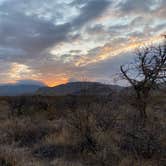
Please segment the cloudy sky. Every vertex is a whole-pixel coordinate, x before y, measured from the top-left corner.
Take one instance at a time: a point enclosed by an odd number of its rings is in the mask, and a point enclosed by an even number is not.
[[[124,64],[129,62],[133,55],[131,52],[138,47],[147,43],[159,41],[162,34],[166,33],[166,0],[0,0],[0,83],[7,83],[14,82],[18,80],[39,80],[50,86],[52,86],[70,81],[84,80],[93,81],[98,81],[108,83],[112,83],[118,72],[120,64]]]

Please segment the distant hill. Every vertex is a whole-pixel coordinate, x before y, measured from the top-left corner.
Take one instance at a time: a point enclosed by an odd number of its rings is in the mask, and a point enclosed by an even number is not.
[[[0,96],[12,96],[27,95],[31,95],[35,93],[39,88],[44,87],[41,85],[36,85],[20,84],[3,84],[5,85],[0,85]]]
[[[86,94],[91,95],[108,95],[114,91],[119,91],[124,88],[121,87],[116,85],[109,85],[103,84],[96,82],[71,82],[69,83],[60,85],[53,87],[43,87],[38,89],[36,93],[37,95],[50,96],[60,96],[67,95],[71,94],[76,95]]]

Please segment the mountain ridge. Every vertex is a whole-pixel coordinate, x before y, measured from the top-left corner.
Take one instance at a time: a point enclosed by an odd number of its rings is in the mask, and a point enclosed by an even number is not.
[[[89,95],[107,95],[111,93],[113,92],[111,91],[118,91],[122,89],[123,89],[123,87],[116,85],[112,85],[104,84],[97,82],[68,82],[70,83],[62,84],[57,86],[51,87],[43,87],[38,89],[36,93],[38,95],[49,96],[53,96],[74,95],[80,95],[84,93],[88,94]]]
[[[0,96],[14,96],[27,95],[31,95],[35,94],[35,92],[40,88],[44,86],[40,85],[36,85],[30,84],[31,85],[25,84],[2,84],[4,85],[0,85]]]

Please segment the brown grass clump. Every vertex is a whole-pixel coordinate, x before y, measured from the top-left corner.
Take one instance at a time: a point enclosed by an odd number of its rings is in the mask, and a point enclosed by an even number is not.
[[[45,124],[44,126],[42,123],[38,122],[33,122],[28,118],[20,119],[17,118],[9,120],[5,122],[4,122],[3,126],[0,127],[3,127],[2,132],[4,133],[4,137],[2,141],[3,141],[10,144],[10,143],[15,142],[21,146],[30,146],[39,141],[52,129]]]
[[[39,165],[44,166],[40,161],[35,159],[31,154],[28,149],[22,148],[18,148],[14,146],[1,146],[0,149],[0,164],[3,166],[41,166]]]

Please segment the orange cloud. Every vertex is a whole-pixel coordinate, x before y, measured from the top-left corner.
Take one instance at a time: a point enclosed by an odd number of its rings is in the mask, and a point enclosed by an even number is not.
[[[76,62],[75,63],[76,66],[85,66],[92,63],[96,63],[100,61],[105,60],[111,57],[116,56],[122,53],[124,53],[135,50],[135,49],[146,45],[151,45],[149,44],[160,42],[162,40],[162,36],[156,36],[145,40],[145,39],[140,41],[135,39],[136,38],[130,38],[127,44],[122,43],[117,46],[112,46],[108,44],[101,48],[101,50],[99,52],[93,59],[87,56],[86,57],[82,57]]]

